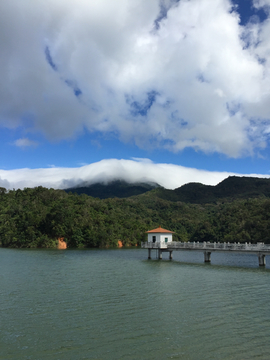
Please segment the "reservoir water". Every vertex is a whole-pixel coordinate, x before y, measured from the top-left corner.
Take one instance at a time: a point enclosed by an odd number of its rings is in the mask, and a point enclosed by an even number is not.
[[[257,359],[270,360],[270,257],[266,257],[267,266],[259,269],[257,255],[212,253],[212,264],[203,264],[203,253],[195,251],[173,252],[174,259],[170,262],[165,255],[163,260],[147,260],[147,249],[87,250],[17,250],[0,248],[0,360],[70,360],[93,359],[97,360],[132,359],[234,360]]]

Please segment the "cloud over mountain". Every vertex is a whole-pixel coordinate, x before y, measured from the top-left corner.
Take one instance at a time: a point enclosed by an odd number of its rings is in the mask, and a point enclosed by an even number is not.
[[[207,152],[219,152],[231,157],[251,155],[267,145],[270,129],[270,63],[269,59],[270,39],[269,0],[254,0],[254,6],[265,10],[268,18],[263,22],[253,20],[245,26],[240,25],[239,15],[231,1],[227,0],[160,1],[156,0],[117,0],[81,1],[69,0],[8,0],[0,3],[1,82],[0,87],[0,125],[10,128],[15,128],[22,125],[30,132],[42,132],[50,139],[66,139],[77,135],[86,129],[91,132],[112,133],[124,142],[132,142],[142,148],[162,147],[175,152],[188,147]]]
[[[122,160],[112,159],[108,159],[98,162],[76,168],[61,168],[27,169],[5,170],[0,170],[0,186],[8,189],[30,187],[43,186],[48,188],[63,189],[77,186],[82,184],[107,183],[116,180],[123,180],[129,183],[139,182],[156,183],[168,189],[173,189],[190,182],[199,182],[208,185],[215,185],[226,178],[231,175],[237,175],[243,176],[245,175],[226,172],[218,172],[201,170],[170,164],[156,164],[147,159]],[[249,174],[246,176],[269,177],[265,175]]]

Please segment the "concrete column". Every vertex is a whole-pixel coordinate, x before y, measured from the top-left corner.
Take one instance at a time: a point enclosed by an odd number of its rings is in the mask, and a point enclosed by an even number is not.
[[[258,254],[259,266],[265,266],[266,265],[265,260],[265,255],[263,254]]]
[[[158,257],[161,261],[162,257],[162,250],[159,249],[158,252]]]
[[[170,251],[169,254],[169,258],[171,261],[173,257],[172,256],[172,252],[174,251]]]
[[[204,262],[211,262],[211,252],[205,251],[204,254]]]
[[[151,259],[151,248],[148,248],[148,259]]]

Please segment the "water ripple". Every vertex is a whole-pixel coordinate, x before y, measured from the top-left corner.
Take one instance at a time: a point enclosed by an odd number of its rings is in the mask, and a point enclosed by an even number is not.
[[[86,359],[138,359],[229,360],[258,359],[265,360],[270,358],[269,331],[270,314],[269,303],[270,289],[269,285],[270,273],[269,269],[259,269],[253,257],[218,255],[211,266],[204,264],[200,254],[194,252],[182,254],[177,253],[173,261],[146,260],[146,252],[140,249],[72,251],[20,250],[0,249],[0,312],[1,316],[0,331],[0,359],[40,360],[47,359],[67,360]]]

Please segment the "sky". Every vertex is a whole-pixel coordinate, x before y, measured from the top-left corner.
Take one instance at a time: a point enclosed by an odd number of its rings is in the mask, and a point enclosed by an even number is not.
[[[129,181],[154,181],[167,188],[176,188],[188,182],[201,182],[213,186],[230,175],[270,177],[270,0],[98,0],[10,0],[0,2],[0,44],[1,48],[0,67],[0,185],[9,189],[39,186],[61,188],[82,183],[106,182],[119,178]]]

